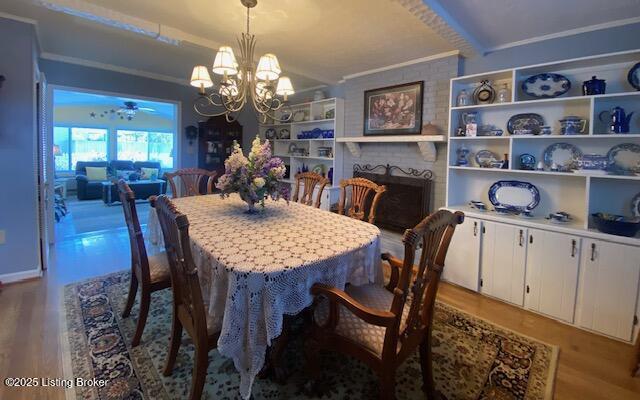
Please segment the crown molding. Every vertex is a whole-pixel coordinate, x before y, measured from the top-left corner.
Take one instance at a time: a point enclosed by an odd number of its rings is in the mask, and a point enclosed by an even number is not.
[[[432,55],[411,60],[382,67],[351,74],[344,76],[342,80],[339,81],[339,83],[343,83],[347,80],[363,76],[386,71],[398,68],[412,65],[444,58],[454,56],[460,56],[460,50],[453,50],[451,51],[445,52]]]
[[[187,80],[161,74],[140,70],[104,63],[72,57],[51,53],[44,52],[40,56],[42,59],[61,62],[99,69],[131,75],[157,80],[168,82],[181,85],[187,86],[190,84]]]
[[[598,24],[572,29],[550,34],[533,37],[500,45],[487,49],[486,54],[506,49],[535,43],[548,40],[561,38],[601,30],[633,24],[640,23],[640,17],[634,17],[632,18],[624,19],[606,22],[607,23]]]

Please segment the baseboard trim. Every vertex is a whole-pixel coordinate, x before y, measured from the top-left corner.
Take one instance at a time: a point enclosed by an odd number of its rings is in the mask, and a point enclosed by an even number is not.
[[[3,274],[0,275],[0,281],[4,284],[22,281],[27,279],[38,278],[42,276],[42,272],[39,267],[38,269],[17,272],[13,273]]]

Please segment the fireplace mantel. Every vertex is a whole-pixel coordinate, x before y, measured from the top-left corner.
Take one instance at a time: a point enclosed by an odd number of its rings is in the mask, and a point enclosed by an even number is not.
[[[424,160],[430,162],[435,162],[437,154],[435,144],[439,142],[446,142],[444,135],[397,135],[395,136],[370,136],[348,137],[342,137],[336,138],[337,142],[345,144],[353,156],[359,158],[361,154],[360,146],[363,144],[372,143],[416,143],[418,146]]]

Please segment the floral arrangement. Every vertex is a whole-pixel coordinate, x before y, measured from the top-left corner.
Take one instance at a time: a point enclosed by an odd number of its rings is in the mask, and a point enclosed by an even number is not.
[[[225,173],[218,180],[216,187],[221,190],[222,198],[227,197],[232,193],[238,193],[243,201],[249,205],[249,212],[254,212],[257,203],[264,207],[266,197],[271,197],[274,201],[283,198],[289,201],[289,192],[288,185],[279,184],[286,172],[286,167],[280,158],[272,156],[270,144],[267,139],[263,144],[257,135],[252,143],[252,147],[248,157],[244,156],[241,146],[235,141],[232,153],[225,162]]]

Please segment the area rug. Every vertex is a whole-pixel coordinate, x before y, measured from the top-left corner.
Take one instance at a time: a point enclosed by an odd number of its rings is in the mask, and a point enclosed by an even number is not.
[[[153,293],[149,318],[140,346],[129,348],[138,312],[136,304],[130,318],[122,319],[120,315],[125,303],[129,279],[129,272],[120,272],[65,286],[64,291],[65,316],[63,337],[69,342],[63,347],[70,364],[70,378],[103,379],[107,382],[105,387],[88,386],[76,387],[74,397],[80,399],[183,399],[188,397],[191,379],[193,347],[185,334],[172,377],[165,377],[161,374],[168,346],[171,317],[171,291],[167,290]],[[558,348],[521,335],[472,316],[442,303],[438,303],[433,331],[434,371],[437,388],[449,399],[552,399]],[[336,399],[369,399],[377,397],[377,378],[367,366],[351,358],[331,353],[322,354],[323,382],[328,391],[323,398]],[[290,343],[284,357],[284,365],[290,374],[286,384],[280,385],[268,379],[256,379],[252,392],[253,399],[283,399],[306,398],[303,389],[306,378],[304,371],[303,340],[299,337]],[[203,399],[239,399],[239,377],[231,361],[212,349]],[[420,366],[417,352],[398,369],[396,395],[397,399],[422,399]]]

